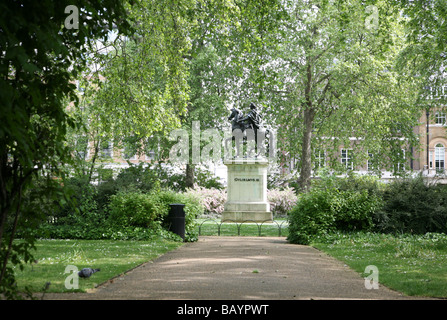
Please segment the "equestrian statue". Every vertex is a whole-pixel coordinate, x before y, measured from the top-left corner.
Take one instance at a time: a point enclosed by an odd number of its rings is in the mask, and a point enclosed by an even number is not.
[[[229,148],[228,143],[229,142],[235,141],[236,154],[233,158],[238,158],[242,155],[241,148],[245,143],[247,146],[249,141],[254,141],[254,146],[246,152],[245,158],[251,157],[254,152],[255,158],[262,157],[265,153],[266,150],[264,142],[266,138],[270,133],[271,131],[263,125],[261,117],[254,103],[250,103],[250,111],[246,117],[238,108],[231,108],[231,113],[228,119],[231,123],[232,127],[232,137],[225,140],[226,151],[231,155],[230,151],[232,147]]]

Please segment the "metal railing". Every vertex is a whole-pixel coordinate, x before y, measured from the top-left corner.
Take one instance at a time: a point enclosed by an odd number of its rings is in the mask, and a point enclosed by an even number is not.
[[[221,229],[222,225],[228,223],[232,223],[236,225],[237,231],[237,235],[240,236],[241,226],[245,223],[256,224],[256,225],[258,229],[258,235],[262,237],[262,226],[267,223],[268,223],[269,226],[274,224],[277,226],[278,230],[278,236],[281,237],[282,235],[282,229],[284,224],[288,225],[288,221],[286,220],[282,220],[280,224],[277,220],[268,220],[261,222],[256,221],[252,220],[239,221],[229,220],[221,220],[213,218],[209,218],[202,221],[199,225],[199,236],[201,236],[202,228],[203,224],[208,221],[212,221],[217,227],[217,232],[219,237],[221,234]]]

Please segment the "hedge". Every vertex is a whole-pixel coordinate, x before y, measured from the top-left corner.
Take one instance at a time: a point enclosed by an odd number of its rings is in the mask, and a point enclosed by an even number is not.
[[[332,176],[325,176],[320,180],[315,182],[310,191],[299,196],[297,204],[291,211],[289,215],[289,241],[298,244],[309,244],[314,237],[328,234],[337,231],[369,231],[385,233],[395,233],[422,234],[434,232],[439,233],[447,233],[447,186],[428,182],[421,176],[396,180],[389,184],[380,183],[377,178],[366,176],[351,176],[347,178],[336,178]]]

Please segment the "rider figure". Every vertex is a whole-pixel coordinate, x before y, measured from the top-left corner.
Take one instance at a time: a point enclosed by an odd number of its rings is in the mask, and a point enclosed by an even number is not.
[[[250,104],[250,109],[251,109],[248,115],[238,120],[238,122],[248,121],[248,122],[252,127],[254,132],[255,142],[256,146],[257,144],[257,132],[260,127],[261,123],[261,117],[257,111],[256,105],[253,103]]]

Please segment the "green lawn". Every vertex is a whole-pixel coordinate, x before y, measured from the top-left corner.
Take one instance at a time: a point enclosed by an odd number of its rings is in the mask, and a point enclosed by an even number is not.
[[[46,282],[51,282],[48,292],[62,292],[85,291],[92,288],[141,264],[155,258],[168,251],[176,248],[183,243],[176,242],[159,239],[160,240],[142,241],[84,240],[40,240],[36,242],[36,251],[32,251],[37,262],[26,266],[22,272],[17,266],[16,277],[19,290],[27,286],[34,292],[41,292]],[[94,274],[88,279],[79,279],[77,290],[65,288],[65,280],[72,272],[65,273],[65,268],[70,265],[74,266],[79,270],[85,267],[101,268],[101,271]]]
[[[313,246],[344,262],[365,277],[369,274],[364,273],[366,266],[373,265],[378,268],[379,283],[410,296],[447,297],[447,234],[429,234],[421,236],[413,235],[403,235],[397,236],[369,233],[354,233],[352,234],[340,234],[332,235],[314,242]]]
[[[33,292],[40,292],[47,282],[51,282],[48,292],[70,292],[77,291],[84,292],[143,263],[153,259],[170,250],[177,248],[182,243],[159,239],[159,240],[143,241],[83,240],[37,240],[36,249],[33,254],[37,262],[30,265],[25,265],[23,272],[16,266],[16,279],[20,290],[26,286]],[[224,223],[203,219],[198,219],[196,229],[197,233],[201,227],[201,235],[218,235],[218,228],[220,228],[220,235],[245,236],[278,236],[281,228],[281,236],[287,236],[287,223],[284,219],[273,223],[256,224],[252,223]],[[88,279],[79,279],[78,289],[65,288],[65,280],[72,274],[69,272],[65,273],[67,266],[74,266],[79,270],[85,267],[101,268],[101,270]]]

